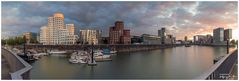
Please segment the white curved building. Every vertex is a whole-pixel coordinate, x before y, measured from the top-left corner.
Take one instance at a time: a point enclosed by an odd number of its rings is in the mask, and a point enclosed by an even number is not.
[[[74,35],[74,24],[69,24],[65,25],[64,19],[64,15],[62,13],[58,12],[53,15],[54,16],[48,17],[48,22],[47,27],[42,27],[40,33],[41,31],[40,38],[40,43],[44,44],[45,45],[62,45],[71,44],[75,44],[78,37],[77,35]],[[66,27],[67,25],[67,29]]]

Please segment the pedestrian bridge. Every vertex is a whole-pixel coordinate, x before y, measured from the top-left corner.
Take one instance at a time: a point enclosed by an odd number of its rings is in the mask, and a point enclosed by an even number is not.
[[[16,80],[29,79],[29,73],[32,67],[32,66],[25,61],[23,59],[13,52],[2,47],[1,51],[2,53],[2,79],[5,80],[9,80],[11,79]]]

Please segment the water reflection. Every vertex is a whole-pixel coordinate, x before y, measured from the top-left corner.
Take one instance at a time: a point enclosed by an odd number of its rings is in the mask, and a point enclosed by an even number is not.
[[[145,51],[129,53],[123,53],[113,56],[113,61],[107,62],[98,62],[97,66],[89,66],[85,64],[71,64],[68,62],[68,58],[64,57],[59,58],[55,56],[44,57],[38,61],[33,64],[33,68],[31,72],[31,78],[34,79],[191,79],[199,75],[203,72],[207,70],[213,63],[213,58],[217,57],[226,53],[226,47],[218,47],[196,46],[186,47],[182,46],[182,47],[171,48],[155,50],[151,51]]]

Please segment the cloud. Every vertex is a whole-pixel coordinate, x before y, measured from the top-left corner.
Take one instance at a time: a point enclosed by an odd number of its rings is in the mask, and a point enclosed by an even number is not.
[[[9,34],[3,32],[14,32],[18,34],[29,31],[35,32],[39,32],[41,26],[47,25],[47,18],[52,15],[56,12],[61,12],[64,14],[66,23],[70,23],[74,22],[76,28],[76,32],[79,32],[79,29],[88,29],[86,28],[95,29],[99,29],[103,30],[103,36],[108,36],[108,31],[110,26],[113,26],[115,21],[120,20],[124,21],[126,29],[131,29],[131,35],[140,35],[144,33],[153,34],[157,35],[157,30],[163,27],[167,28],[171,34],[175,35],[179,39],[188,34],[201,34],[205,32],[200,33],[199,29],[209,30],[214,28],[218,26],[225,26],[231,25],[230,28],[237,28],[237,2],[200,2],[137,2],[50,2],[52,1],[44,2],[8,2],[4,1],[2,4],[2,31],[5,36]],[[13,29],[18,30],[18,31],[11,30]],[[187,29],[188,31],[184,30]]]

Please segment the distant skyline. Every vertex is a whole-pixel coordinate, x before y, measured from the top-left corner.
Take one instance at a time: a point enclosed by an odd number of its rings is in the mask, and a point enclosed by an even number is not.
[[[158,30],[164,27],[169,30],[168,32],[173,35],[178,39],[184,39],[184,36],[188,36],[188,38],[192,38],[193,35],[210,34],[212,35],[213,29],[220,27],[229,28],[233,29],[233,39],[238,39],[236,32],[239,32],[237,26],[237,5],[238,7],[237,1],[219,2],[214,1],[206,2],[200,1],[182,2],[176,1],[178,2],[169,1],[171,2],[165,2],[161,1],[157,2],[76,2],[78,1],[70,2],[35,2],[37,1],[31,2],[27,1],[17,2],[12,1],[10,2],[3,1],[2,4],[2,38],[7,36],[18,35],[24,32],[39,32],[41,27],[47,25],[47,18],[52,15],[56,12],[60,12],[64,14],[65,18],[65,23],[75,23],[76,32],[78,33],[80,29],[98,29],[102,30],[104,36],[108,36],[109,31],[109,27],[114,25],[114,22],[119,20],[124,21],[126,29],[131,29],[131,35],[135,35],[150,34],[157,35]]]

